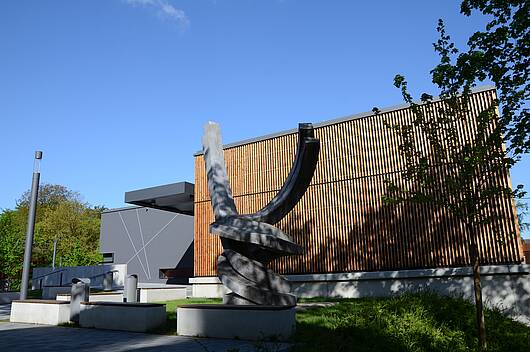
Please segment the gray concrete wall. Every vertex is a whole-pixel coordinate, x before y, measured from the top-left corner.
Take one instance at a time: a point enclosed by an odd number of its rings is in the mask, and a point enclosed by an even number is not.
[[[413,270],[370,272],[361,272],[326,274],[288,275],[287,277],[292,285],[293,293],[300,297],[340,297],[349,298],[372,297],[387,297],[408,292],[418,292],[424,290],[434,291],[441,295],[462,297],[467,300],[473,302],[474,298],[473,283],[471,268],[467,267],[447,268]],[[530,325],[530,265],[519,265],[485,266],[481,268],[483,295],[486,306],[500,309],[513,318]],[[193,284],[193,297],[220,297],[225,292],[218,278],[214,277],[191,278],[189,283]]]
[[[38,278],[36,279],[32,279],[32,289],[38,289],[45,286],[61,286],[70,285],[72,278],[91,278],[91,287],[102,287],[104,278],[103,274],[110,271],[116,271],[113,275],[113,281],[112,286],[115,288],[119,288],[124,286],[127,269],[126,265],[108,264],[103,265],[87,266],[56,267],[54,271],[51,267],[38,267],[33,269],[32,278]],[[42,276],[54,272],[54,273],[44,277]]]
[[[20,298],[20,292],[15,292],[11,291],[13,292],[0,292],[0,304],[8,304],[12,302],[14,300],[19,300]]]
[[[114,263],[127,264],[127,274],[137,274],[140,282],[164,283],[168,280],[159,278],[159,270],[176,268],[193,270],[193,216],[185,215],[151,208],[139,207],[126,208],[106,211],[102,215],[100,238],[100,253],[114,253]]]

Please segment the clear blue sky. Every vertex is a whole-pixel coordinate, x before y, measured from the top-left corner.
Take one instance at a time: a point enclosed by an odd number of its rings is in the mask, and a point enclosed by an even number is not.
[[[468,36],[485,23],[483,18],[468,18],[459,14],[459,1],[389,1],[229,0],[127,0],[32,1],[0,1],[0,208],[14,208],[16,200],[30,185],[34,149],[43,149],[42,182],[62,184],[81,193],[89,204],[122,207],[124,191],[185,180],[193,182],[193,153],[199,150],[203,124],[208,120],[219,121],[226,143],[296,127],[298,122],[314,122],[402,103],[399,92],[391,84],[396,72],[406,75],[414,92],[433,92],[428,73],[437,60],[431,44],[437,37],[435,26],[441,16],[458,45],[463,46]],[[529,184],[530,163],[527,158],[512,171],[512,182]]]

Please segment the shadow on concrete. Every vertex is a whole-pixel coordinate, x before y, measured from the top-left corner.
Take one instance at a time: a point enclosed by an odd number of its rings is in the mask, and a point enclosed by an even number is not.
[[[259,347],[256,343],[245,341],[197,338],[158,335],[105,330],[75,328],[42,326],[35,326],[24,324],[0,323],[0,345],[3,351],[18,351],[22,352],[47,351],[97,351],[114,352],[123,351],[160,352],[172,351],[201,352],[207,351],[211,352],[244,351],[252,352],[259,351]],[[270,351],[283,351],[286,345],[278,345],[278,348]]]

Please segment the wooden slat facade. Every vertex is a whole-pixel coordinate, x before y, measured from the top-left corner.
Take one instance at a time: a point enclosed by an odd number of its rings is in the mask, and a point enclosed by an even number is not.
[[[400,173],[404,165],[398,153],[399,137],[382,124],[385,119],[392,124],[410,121],[413,116],[409,108],[399,108],[376,116],[371,115],[318,125],[315,129],[316,136],[322,142],[318,165],[308,190],[299,203],[277,226],[306,249],[304,255],[281,258],[272,264],[272,270],[285,274],[320,273],[388,270],[469,265],[468,240],[465,230],[447,211],[428,205],[401,204],[397,205],[384,204],[381,199],[385,189],[384,179],[391,179],[400,183]],[[250,213],[259,210],[279,191],[290,170],[295,154],[297,139],[296,132],[225,148],[227,170],[235,202],[240,213]],[[208,225],[214,221],[208,193],[203,155],[195,155],[195,276],[216,276],[215,263],[222,250],[219,237],[208,233]],[[513,201],[500,199],[491,208],[503,219],[481,228],[480,253],[484,264],[520,263],[523,255]],[[494,89],[474,93],[472,99],[473,111],[478,112],[490,105],[495,98]],[[506,173],[491,181],[509,185],[509,175]],[[461,133],[466,139],[472,132],[473,126],[462,126]]]

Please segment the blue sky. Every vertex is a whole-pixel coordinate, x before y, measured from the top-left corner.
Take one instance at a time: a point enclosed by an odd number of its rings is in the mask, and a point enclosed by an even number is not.
[[[406,75],[414,92],[433,92],[428,73],[437,61],[431,43],[437,39],[435,28],[438,17],[444,18],[450,33],[458,45],[463,46],[468,36],[486,23],[479,17],[466,18],[458,13],[459,1],[416,1],[206,0],[101,0],[32,1],[0,1],[0,166],[0,208],[13,208],[16,200],[30,185],[34,149],[43,149],[42,182],[62,184],[81,193],[87,202],[112,207],[122,207],[124,191],[184,180],[193,182],[193,153],[199,150],[203,124],[209,120],[219,121],[226,143],[296,127],[298,122],[316,122],[402,103],[399,91],[391,85],[396,72]],[[512,183],[529,184],[530,163],[527,157],[512,172]]]

